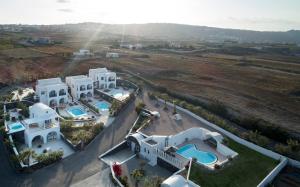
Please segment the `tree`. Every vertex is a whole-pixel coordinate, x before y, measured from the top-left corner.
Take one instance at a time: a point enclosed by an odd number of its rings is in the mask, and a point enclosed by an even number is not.
[[[146,105],[142,102],[139,102],[136,107],[135,109],[137,113],[138,115]]]
[[[138,169],[134,169],[131,174],[131,175],[135,181],[136,182],[136,186],[138,186],[138,184],[142,179],[144,177],[144,173],[142,173],[142,171]]]
[[[167,100],[165,98],[164,103],[164,108],[162,109],[167,110],[168,110],[167,104]]]
[[[120,177],[122,174],[122,169],[121,165],[120,165],[115,162],[114,162],[112,166],[114,174],[118,177]]]
[[[37,155],[36,154],[34,150],[32,149],[27,149],[23,150],[23,151],[19,153],[18,157],[17,157],[19,161],[22,161],[24,163],[29,164],[30,158],[36,158]]]
[[[21,95],[23,94],[23,89],[19,88],[21,89],[18,89],[18,94]]]

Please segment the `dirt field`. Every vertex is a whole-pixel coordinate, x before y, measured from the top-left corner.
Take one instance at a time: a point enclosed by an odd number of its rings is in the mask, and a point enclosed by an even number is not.
[[[202,57],[195,55],[184,56],[171,54],[158,54],[156,53],[145,59],[127,58],[123,58],[113,62],[90,62],[87,64],[100,64],[103,66],[111,66],[124,68],[137,73],[157,83],[174,90],[208,100],[216,99],[222,102],[233,111],[246,118],[254,116],[266,120],[295,132],[300,132],[300,97],[294,94],[300,91],[300,74],[288,71],[300,71],[300,64],[292,63],[288,63],[281,61],[268,61],[256,60],[253,64],[248,58],[252,60],[257,57],[250,56],[245,59],[249,61],[247,66],[240,65],[242,57],[232,56],[234,58],[224,58],[219,54],[217,59],[212,54]],[[254,66],[261,63],[264,67]],[[285,71],[279,70],[284,69]]]
[[[113,60],[102,59],[79,61],[71,61],[55,54],[57,53],[66,52],[71,52],[75,50],[75,46],[69,47],[58,46],[60,47],[39,47],[34,50],[28,49],[13,49],[18,51],[18,57],[24,58],[8,58],[12,51],[5,50],[0,51],[0,82],[7,83],[37,80],[37,78],[44,78],[67,74],[86,74],[89,68],[102,67],[116,67],[126,69],[139,74],[149,79],[170,89],[195,96],[202,99],[209,100],[216,99],[222,102],[233,112],[245,117],[253,117],[261,118],[288,129],[294,132],[300,132],[300,62],[300,58],[293,57],[284,62],[284,56],[277,56],[273,59],[269,56],[254,55],[250,56],[241,56],[210,53],[193,53],[186,55],[164,52],[153,51],[135,52],[130,51],[118,50],[121,54],[122,58]],[[101,51],[101,49],[107,50],[105,46],[97,45],[95,49]],[[146,55],[150,58],[142,58],[141,55]]]

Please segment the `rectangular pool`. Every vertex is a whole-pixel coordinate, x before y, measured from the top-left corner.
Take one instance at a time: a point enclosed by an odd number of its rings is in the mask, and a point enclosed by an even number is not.
[[[108,111],[109,109],[109,104],[107,102],[103,101],[99,101],[97,102],[93,105],[101,111]]]
[[[78,117],[83,116],[87,114],[84,110],[85,109],[83,109],[79,107],[75,107],[71,108],[67,110],[70,115],[74,117]]]

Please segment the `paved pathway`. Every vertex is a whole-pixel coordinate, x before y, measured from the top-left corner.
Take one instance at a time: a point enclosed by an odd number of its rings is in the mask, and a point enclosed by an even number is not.
[[[6,155],[3,150],[3,144],[0,142],[0,186],[6,187],[15,186],[35,186],[39,187],[46,186],[53,186],[58,187],[65,186],[69,186],[96,174],[107,168],[98,158],[99,155],[123,140],[125,136],[137,117],[137,116],[134,110],[135,104],[131,103],[115,120],[109,127],[105,128],[103,132],[91,143],[86,147],[84,151],[78,152],[66,158],[59,162],[36,171],[30,174],[18,174],[13,171],[9,165]]]

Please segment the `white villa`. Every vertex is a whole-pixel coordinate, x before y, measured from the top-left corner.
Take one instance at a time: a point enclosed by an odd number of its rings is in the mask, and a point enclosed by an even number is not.
[[[36,94],[41,102],[51,107],[55,107],[60,105],[64,105],[68,103],[68,90],[67,85],[63,82],[62,82],[61,78],[52,78],[48,79],[42,79],[37,81],[36,90]]]
[[[67,84],[70,88],[73,99],[78,100],[82,98],[92,97],[94,96],[93,81],[91,78],[84,75],[80,75],[76,76],[72,76],[66,77],[66,82]]]
[[[78,52],[74,52],[73,55],[76,56],[82,57],[87,56],[93,56],[93,53],[89,51],[91,50],[86,49],[80,49]]]
[[[190,159],[194,157],[197,158],[197,163],[209,169],[213,170],[215,164],[222,165],[227,162],[231,158],[233,158],[238,155],[238,154],[226,146],[222,143],[223,139],[222,135],[216,132],[211,132],[206,129],[202,128],[191,128],[177,134],[168,136],[153,135],[148,137],[141,133],[135,133],[130,135],[126,138],[127,144],[133,152],[140,154],[144,159],[148,160],[148,164],[153,166],[157,165],[159,161],[162,161],[169,164],[178,169],[182,169],[186,165],[188,164]],[[203,155],[211,160],[211,162],[207,163],[201,161],[201,157],[203,157]],[[189,148],[190,150],[186,152]]]
[[[30,118],[8,125],[8,134],[18,134],[24,131],[23,135],[26,146],[30,148],[34,146],[35,147],[55,140],[60,139],[60,128],[58,114],[53,109],[46,105],[42,103],[37,103],[29,107]]]
[[[93,80],[94,84],[94,87],[99,89],[103,89],[114,88],[116,87],[116,73],[110,71],[105,68],[99,68],[95,69],[90,69],[89,72],[89,77]]]

